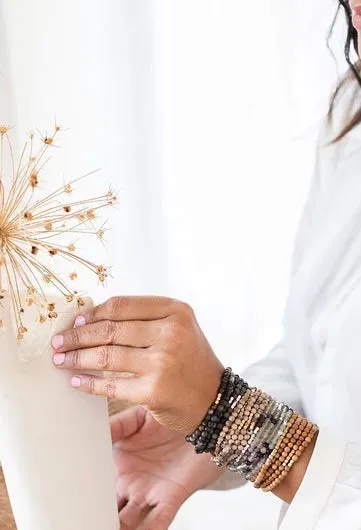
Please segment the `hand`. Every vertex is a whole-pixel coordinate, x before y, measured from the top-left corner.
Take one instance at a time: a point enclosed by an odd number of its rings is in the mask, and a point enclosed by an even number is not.
[[[133,407],[111,418],[111,427],[114,458],[118,472],[117,487],[119,518],[122,528],[129,530],[141,529],[146,530],[167,530],[182,504],[194,492],[215,482],[222,472],[211,460],[209,455],[196,455],[190,445],[185,442],[182,434],[163,427],[142,407]]]
[[[126,400],[144,406],[159,423],[168,428],[189,434],[197,428],[216,396],[223,370],[222,365],[213,352],[198,324],[191,308],[183,303],[169,298],[168,297],[115,297],[76,318],[74,328],[54,337],[52,343],[55,350],[54,363],[58,368],[80,371],[105,371],[134,374],[132,377],[105,377],[81,374],[72,377],[72,385],[80,391]]]

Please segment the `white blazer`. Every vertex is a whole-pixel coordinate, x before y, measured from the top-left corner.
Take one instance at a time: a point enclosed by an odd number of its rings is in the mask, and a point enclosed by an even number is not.
[[[297,233],[289,291],[284,316],[284,337],[264,359],[247,369],[241,377],[301,412],[321,428],[314,453],[302,484],[290,506],[284,504],[281,511],[279,525],[280,530],[361,530],[361,134],[353,134],[336,146],[324,147],[327,136],[321,136],[316,169]],[[217,484],[217,489],[230,488],[244,484],[240,477],[227,472]]]

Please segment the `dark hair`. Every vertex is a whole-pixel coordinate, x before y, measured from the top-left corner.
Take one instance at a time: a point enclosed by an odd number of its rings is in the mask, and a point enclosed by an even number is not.
[[[336,104],[343,93],[344,89],[348,87],[350,83],[355,82],[361,87],[361,62],[359,58],[354,61],[350,58],[353,50],[358,54],[358,34],[352,23],[352,13],[348,0],[339,0],[339,5],[332,26],[329,33],[328,41],[330,40],[336,21],[341,9],[345,11],[347,26],[347,34],[344,49],[345,59],[349,66],[348,71],[338,85],[333,94],[331,100],[328,115],[329,123],[331,123],[334,109]],[[361,122],[361,107],[352,115],[351,115],[348,121],[334,139],[333,144],[343,138]]]

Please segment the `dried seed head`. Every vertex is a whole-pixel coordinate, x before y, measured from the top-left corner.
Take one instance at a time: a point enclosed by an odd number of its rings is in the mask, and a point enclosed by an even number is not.
[[[47,256],[56,256],[72,263],[70,271],[79,265],[96,273],[100,281],[104,282],[109,274],[103,265],[98,266],[77,254],[75,242],[78,234],[90,234],[101,240],[105,234],[104,225],[96,229],[92,220],[97,218],[99,209],[108,206],[116,201],[116,197],[111,189],[100,197],[74,201],[70,195],[75,185],[82,177],[61,184],[43,197],[37,197],[36,189],[40,182],[40,174],[48,157],[44,153],[57,143],[55,139],[60,128],[56,123],[50,134],[42,134],[36,142],[31,134],[18,162],[13,164],[6,161],[5,168],[15,168],[13,178],[4,178],[3,198],[4,210],[2,214],[5,221],[0,233],[0,268],[7,290],[10,294],[19,339],[23,338],[25,331],[21,315],[32,306],[46,307],[37,313],[39,323],[57,316],[54,304],[48,302],[45,285],[41,288],[40,283],[50,284],[69,303],[76,300],[80,307],[84,305],[82,295],[70,289],[62,274],[52,270]],[[0,138],[8,133],[10,127],[0,124]],[[12,149],[6,138],[3,146],[12,157]],[[77,280],[79,272],[69,273],[69,280]],[[68,244],[60,240],[65,234],[69,234]],[[25,289],[26,293],[23,302],[19,293]],[[35,143],[41,143],[39,150]],[[35,289],[34,285],[39,285],[39,289]],[[0,300],[4,297],[0,291]],[[60,241],[55,240],[58,235]]]
[[[30,175],[29,179],[29,183],[30,187],[35,188],[37,187],[39,182],[38,179],[38,174],[36,172],[32,172]]]
[[[96,266],[96,271],[99,281],[103,283],[106,279],[108,276],[107,270],[105,266],[101,265],[100,264],[97,268]]]
[[[117,196],[111,191],[109,191],[107,195],[108,204],[111,205],[115,205],[117,202]]]
[[[85,302],[83,298],[79,297],[77,300],[77,303],[78,307],[82,307],[85,306]]]
[[[47,321],[47,317],[45,315],[41,314],[37,317],[37,322],[39,323],[43,323]]]
[[[33,219],[33,215],[32,213],[27,211],[27,212],[24,213],[24,219],[27,221],[32,221]]]

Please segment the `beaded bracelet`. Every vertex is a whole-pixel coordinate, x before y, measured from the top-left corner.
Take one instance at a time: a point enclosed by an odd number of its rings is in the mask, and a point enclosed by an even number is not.
[[[286,476],[318,432],[318,426],[308,421],[285,404],[276,402],[273,398],[255,387],[251,387],[230,369],[226,368],[223,373],[216,398],[199,427],[185,439],[194,445],[197,453],[209,452],[217,466],[226,466],[228,470],[241,474],[253,483],[255,488],[260,488],[264,491],[272,491]]]

